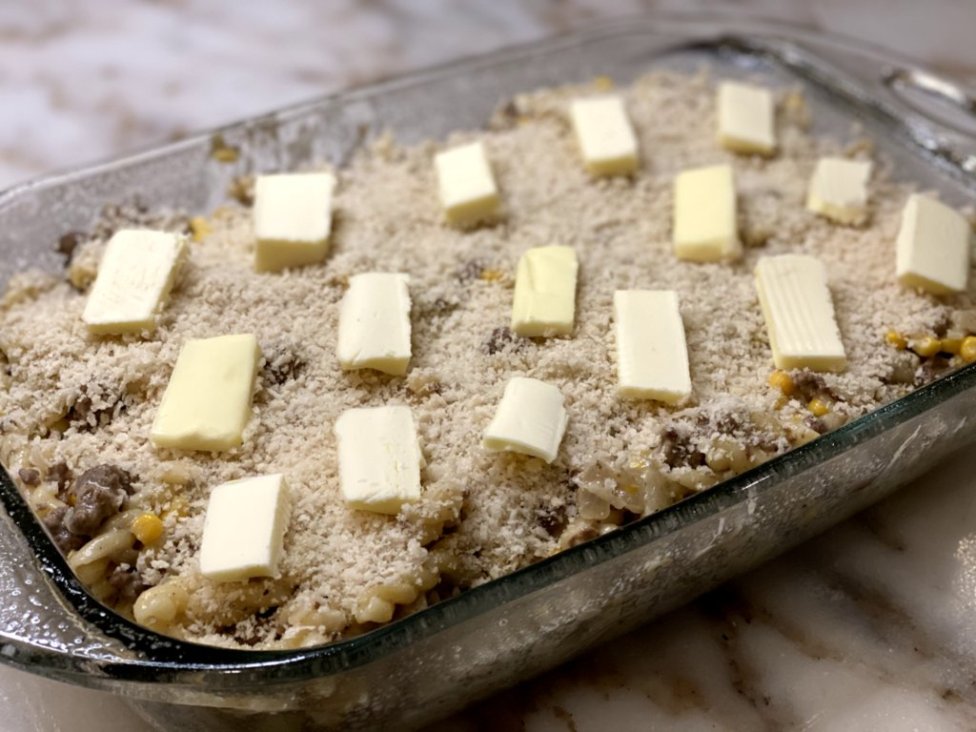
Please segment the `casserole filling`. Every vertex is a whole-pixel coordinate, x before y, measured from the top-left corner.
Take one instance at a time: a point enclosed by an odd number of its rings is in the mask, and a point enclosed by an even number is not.
[[[811,178],[821,157],[869,160],[871,142],[823,140],[809,135],[803,97],[794,90],[775,90],[775,150],[758,155],[725,150],[717,140],[716,79],[655,72],[620,91],[637,143],[639,165],[618,175],[586,169],[569,113],[572,100],[608,91],[606,80],[518,96],[500,108],[486,131],[408,148],[383,135],[333,176],[329,240],[323,260],[280,271],[256,271],[250,180],[239,182],[236,199],[202,219],[115,208],[90,233],[66,236],[71,259],[63,278],[31,271],[13,278],[0,306],[0,457],[95,597],[155,630],[197,642],[263,649],[316,645],[362,632],[600,535],[784,453],[976,358],[974,289],[938,297],[898,282],[894,245],[912,187],[891,179],[883,161],[874,160],[864,223],[852,226],[806,208]],[[150,435],[181,349],[187,341],[253,333],[261,350],[241,442],[211,453],[152,443]],[[188,253],[151,333],[92,334],[82,318],[106,243],[117,229],[141,227],[189,234]],[[822,262],[847,365],[837,372],[776,367],[753,275],[760,257],[803,254]],[[211,491],[228,482],[274,474],[286,476],[290,506],[279,559],[268,575],[222,582],[201,573],[199,555]],[[347,409],[408,406],[420,449],[420,493],[385,513],[351,507],[344,501],[335,424]],[[667,340],[672,354],[681,350],[674,323],[683,322],[691,392],[669,390],[676,402],[620,395],[613,297],[619,289],[676,291]],[[407,274],[409,281],[409,346],[397,359],[405,374],[342,366],[336,352],[342,302],[352,277],[374,272]],[[729,165],[735,179],[734,226],[706,260],[676,257],[673,236],[674,178],[685,170]],[[553,459],[483,447],[483,438],[513,377],[528,377],[557,388],[567,416]],[[522,336],[513,331],[513,299],[520,257],[538,247],[571,247],[576,256],[575,302],[558,310],[559,333]],[[482,144],[497,191],[490,213],[451,224],[440,199],[434,157],[440,151],[476,141]]]

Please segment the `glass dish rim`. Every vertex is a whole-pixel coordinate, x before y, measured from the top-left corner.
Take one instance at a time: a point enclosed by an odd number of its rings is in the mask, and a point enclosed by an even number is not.
[[[103,670],[117,681],[163,682],[176,680],[182,673],[203,670],[225,675],[260,669],[264,683],[283,683],[338,672],[370,661],[573,575],[622,555],[660,537],[681,530],[745,499],[769,484],[825,462],[872,437],[904,423],[976,384],[976,364],[970,364],[807,444],[794,449],[750,471],[611,532],[359,636],[305,649],[252,651],[223,648],[168,638],[131,622],[95,600],[87,593],[38,521],[6,470],[0,468],[0,501],[28,544],[41,572],[49,578],[70,609],[101,632],[142,656],[124,664],[108,664]],[[749,24],[727,35],[697,41],[690,30],[723,14],[699,15],[648,13],[601,23],[592,29],[543,39],[414,72],[356,89],[342,91],[190,136],[179,142],[150,148],[134,154],[20,184],[0,194],[0,209],[36,188],[70,184],[151,158],[158,158],[212,139],[214,135],[270,117],[283,122],[331,103],[369,97],[516,59],[553,53],[566,46],[601,40],[612,35],[675,34],[672,52],[704,43],[715,49],[723,46],[769,50],[749,36]],[[786,33],[806,30],[790,24],[755,22],[755,31],[768,28]],[[950,170],[976,191],[973,175],[954,164]],[[795,73],[797,69],[786,57],[773,55],[773,61]],[[854,42],[832,33],[825,37],[841,45]],[[884,110],[880,110],[904,132],[905,123]],[[919,153],[932,155],[931,149],[913,139]],[[673,21],[679,28],[659,27]],[[871,98],[859,100],[870,106]]]

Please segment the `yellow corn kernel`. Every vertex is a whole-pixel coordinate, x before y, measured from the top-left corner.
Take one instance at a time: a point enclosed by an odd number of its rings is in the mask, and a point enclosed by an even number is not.
[[[921,357],[930,357],[936,355],[941,349],[942,345],[939,339],[929,336],[925,336],[914,341],[911,345],[912,350]]]
[[[976,360],[976,336],[968,336],[963,339],[960,347],[959,354],[965,362],[970,363]]]
[[[615,86],[613,79],[605,75],[596,76],[593,81],[594,87],[597,91],[606,92],[613,90]]]
[[[941,352],[958,355],[962,345],[963,339],[959,338],[946,338],[941,340]]]
[[[908,343],[906,338],[895,330],[889,330],[885,336],[885,341],[890,345],[899,350],[906,350]]]
[[[791,376],[786,372],[782,370],[775,370],[768,376],[768,381],[769,385],[780,390],[784,396],[789,396],[795,391],[795,384]]]
[[[233,163],[237,161],[239,157],[239,152],[238,148],[228,144],[220,134],[216,134],[211,140],[211,158],[222,163]]]
[[[131,532],[142,544],[147,545],[153,544],[161,538],[163,534],[164,528],[163,522],[157,515],[150,513],[144,513],[134,519],[130,528]]]
[[[482,280],[491,282],[503,279],[504,274],[501,270],[493,269],[483,269],[479,276]]]
[[[211,232],[211,228],[206,218],[201,216],[195,216],[190,219],[188,223],[193,242],[199,242]]]
[[[819,417],[825,416],[830,410],[829,405],[819,398],[814,398],[808,403],[807,408],[814,416]]]

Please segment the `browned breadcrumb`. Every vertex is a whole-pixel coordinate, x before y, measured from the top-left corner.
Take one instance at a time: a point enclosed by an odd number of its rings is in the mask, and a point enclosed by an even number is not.
[[[716,145],[713,79],[654,72],[623,91],[640,143],[643,167],[635,177],[594,180],[583,170],[565,114],[568,99],[594,88],[569,87],[521,96],[502,106],[488,133],[460,133],[444,143],[405,148],[384,137],[338,172],[332,252],[324,264],[278,274],[254,273],[250,210],[233,202],[208,218],[154,335],[98,338],[88,334],[79,317],[109,230],[72,244],[71,283],[32,273],[16,278],[2,303],[0,346],[8,362],[0,404],[8,468],[31,470],[40,462],[64,463],[73,475],[102,462],[119,465],[136,478],[135,505],[161,513],[166,527],[165,540],[138,553],[136,580],[122,564],[117,584],[127,587],[180,578],[189,592],[189,606],[170,632],[204,643],[265,648],[324,641],[371,627],[360,611],[374,588],[414,583],[396,603],[416,610],[429,600],[498,577],[734,474],[911,390],[924,361],[885,342],[885,333],[932,334],[954,309],[973,312],[972,292],[945,302],[898,287],[893,276],[893,241],[909,187],[890,181],[883,168],[874,175],[870,225],[860,228],[838,226],[805,210],[806,185],[819,155],[842,153],[844,142],[812,139],[806,132],[806,108],[796,91],[782,92],[778,155],[768,158],[733,156]],[[255,332],[265,357],[243,446],[218,455],[154,449],[146,438],[180,347],[186,339]],[[793,374],[798,390],[790,397],[767,384],[772,360],[751,274],[759,255],[809,253],[825,262],[850,367],[843,374]],[[340,501],[332,424],[346,407],[405,403],[413,409],[426,462],[423,499],[394,518],[348,509]],[[279,578],[215,584],[199,576],[196,556],[209,489],[223,481],[270,472],[285,472],[295,499]],[[695,392],[691,403],[677,408],[618,399],[611,322],[613,291],[622,288],[665,288],[679,291]],[[338,305],[350,275],[373,270],[410,273],[413,304],[413,359],[405,379],[365,371],[342,373],[335,356]],[[698,264],[675,260],[670,241],[673,176],[683,168],[727,161],[735,168],[744,256],[735,264]],[[575,247],[581,263],[574,337],[527,340],[508,331],[515,264],[525,248],[555,244]],[[557,461],[548,466],[533,458],[484,451],[479,443],[509,377],[528,374],[559,386],[571,419]],[[498,224],[462,232],[444,225],[431,162],[435,150],[477,137],[485,141],[504,200],[504,216]],[[816,397],[828,405],[831,418],[812,416],[807,404]]]

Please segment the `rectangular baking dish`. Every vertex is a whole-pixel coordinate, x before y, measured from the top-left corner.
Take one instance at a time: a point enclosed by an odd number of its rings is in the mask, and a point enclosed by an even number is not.
[[[0,593],[0,661],[47,677],[126,695],[148,719],[165,729],[232,730],[269,718],[282,729],[410,728],[448,713],[476,698],[539,672],[677,606],[696,595],[823,530],[891,492],[976,437],[968,422],[976,406],[976,369],[973,364],[777,459],[630,525],[362,636],[307,651],[235,652],[176,641],[135,626],[91,599],[80,586],[5,472],[0,479]],[[341,165],[358,145],[387,129],[403,142],[442,137],[450,131],[483,127],[496,105],[519,92],[607,75],[623,84],[652,69],[709,70],[716,77],[762,76],[770,85],[803,87],[819,133],[847,137],[853,120],[862,125],[900,177],[935,190],[955,206],[971,203],[976,193],[973,98],[943,79],[852,42],[779,25],[721,15],[695,18],[649,15],[603,25],[590,31],[473,59],[315,101],[126,158],[23,185],[0,195],[0,280],[30,265],[58,272],[62,266],[54,246],[65,232],[88,229],[107,204],[131,203],[203,214],[225,200],[232,178],[249,172],[298,169],[323,160]],[[212,155],[214,148],[236,150],[236,155]]]

